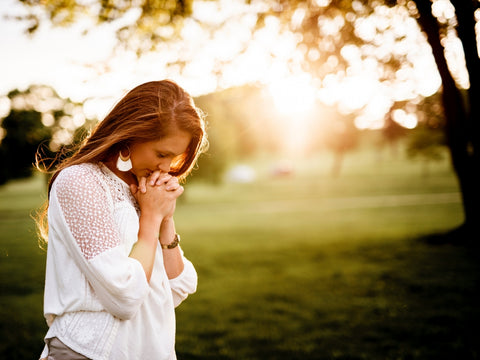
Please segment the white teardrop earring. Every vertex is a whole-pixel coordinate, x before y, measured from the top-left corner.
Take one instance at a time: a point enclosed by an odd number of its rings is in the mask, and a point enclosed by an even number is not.
[[[117,169],[123,172],[126,172],[132,169],[132,163],[130,157],[130,152],[125,158],[122,154],[122,150],[121,152],[120,150],[116,165]]]

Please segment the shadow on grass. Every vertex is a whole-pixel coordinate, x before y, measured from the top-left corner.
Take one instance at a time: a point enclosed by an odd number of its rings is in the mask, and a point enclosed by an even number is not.
[[[450,245],[465,246],[472,249],[480,250],[480,230],[473,226],[467,226],[465,223],[457,227],[446,231],[425,235],[418,238],[418,241],[430,245]]]
[[[352,359],[385,360],[389,359],[444,360],[477,360],[480,354],[480,292],[480,266],[476,252],[464,247],[448,245],[440,246],[427,245],[423,238],[376,241],[365,240],[357,243],[305,244],[280,251],[271,249],[266,256],[256,259],[243,253],[229,260],[222,269],[223,277],[210,273],[211,283],[206,280],[198,295],[203,299],[193,298],[179,312],[180,336],[178,344],[179,360],[198,359],[261,360],[288,359]]]
[[[426,235],[415,238],[412,242],[417,251],[405,264],[404,270],[406,282],[396,280],[398,286],[405,291],[404,297],[409,299],[410,308],[417,318],[417,326],[410,329],[411,335],[411,344],[429,350],[421,356],[412,358],[425,359],[452,359],[473,360],[480,359],[480,273],[479,238],[473,230],[463,225],[450,230]],[[394,271],[397,276],[402,272]]]

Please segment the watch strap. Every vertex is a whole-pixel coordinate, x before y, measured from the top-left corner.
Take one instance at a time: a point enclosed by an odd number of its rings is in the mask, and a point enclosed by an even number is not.
[[[180,241],[180,236],[176,233],[172,242],[168,244],[162,244],[160,243],[162,249],[172,249],[178,246],[178,245]]]

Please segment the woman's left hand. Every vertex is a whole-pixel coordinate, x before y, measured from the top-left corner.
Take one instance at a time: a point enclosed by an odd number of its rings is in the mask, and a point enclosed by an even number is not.
[[[154,171],[148,178],[144,177],[140,178],[138,188],[142,193],[145,193],[147,185],[153,186],[165,184],[165,189],[168,191],[175,191],[181,186],[177,178],[167,173],[159,171]]]
[[[167,191],[175,191],[182,185],[180,185],[177,177],[171,176],[169,180],[165,182],[165,180],[163,183],[165,183],[165,187]],[[158,185],[162,184],[162,182],[159,183],[157,180],[156,185]]]

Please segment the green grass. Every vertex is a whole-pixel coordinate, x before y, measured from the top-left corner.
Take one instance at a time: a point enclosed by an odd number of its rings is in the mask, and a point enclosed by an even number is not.
[[[407,161],[401,157],[381,159],[366,152],[349,155],[339,178],[329,176],[329,157],[319,155],[299,161],[293,177],[273,178],[269,176],[270,161],[266,158],[251,162],[259,173],[257,181],[251,184],[225,184],[218,186],[196,183],[187,184],[183,200],[177,205],[176,222],[186,256],[195,264],[199,277],[198,291],[177,308],[177,351],[179,360],[204,359],[479,359],[479,274],[478,254],[470,249],[448,245],[430,246],[418,240],[426,235],[449,230],[462,223],[462,214],[457,182],[447,162],[431,164],[428,176],[423,176],[421,164]],[[42,180],[38,178],[6,185],[0,189],[0,251],[1,297],[0,358],[30,359],[39,355],[46,326],[41,315],[45,255],[37,246],[30,211],[41,203]]]
[[[41,177],[8,183],[0,189],[0,332],[0,359],[31,359],[39,356],[42,346],[42,339],[47,328],[42,315],[42,309],[45,262],[45,253],[39,248],[34,223],[31,217],[34,209],[41,205],[44,198],[42,194],[43,184]]]

